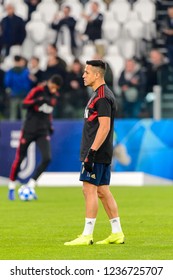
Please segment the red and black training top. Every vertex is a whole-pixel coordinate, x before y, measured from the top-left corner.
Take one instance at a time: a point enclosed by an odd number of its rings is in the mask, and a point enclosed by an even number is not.
[[[102,85],[94,92],[85,109],[84,122],[83,132],[82,137],[80,155],[80,161],[84,161],[91,146],[94,141],[99,125],[98,117],[106,116],[111,118],[111,127],[107,137],[104,142],[96,153],[95,162],[100,163],[110,164],[112,160],[113,146],[114,123],[114,120],[116,112],[117,105],[115,97],[112,91],[108,88],[106,84]]]
[[[26,119],[24,123],[23,130],[26,133],[31,133],[42,132],[50,130],[52,120],[52,116],[53,110],[55,106],[57,103],[57,99],[59,95],[58,93],[56,94],[51,94],[47,86],[38,86],[34,88],[33,88],[26,97],[23,101],[23,107],[27,109],[27,112]]]

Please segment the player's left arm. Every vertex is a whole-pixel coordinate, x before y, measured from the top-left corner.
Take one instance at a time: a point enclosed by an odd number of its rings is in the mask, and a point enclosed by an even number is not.
[[[93,170],[94,163],[96,154],[98,149],[99,149],[106,139],[109,133],[111,125],[111,105],[107,99],[105,98],[100,98],[97,102],[96,108],[98,117],[98,121],[99,125],[97,130],[95,138],[92,144],[84,161],[84,167],[86,171],[91,173]]]
[[[111,124],[111,119],[109,115],[105,112],[102,117],[102,115],[101,114],[98,118],[99,126],[94,140],[92,144],[84,161],[84,167],[86,171],[91,173],[93,170],[95,158],[98,149],[99,149],[106,139],[110,130]],[[105,114],[107,115],[104,115]]]
[[[41,102],[43,102],[43,97],[41,97],[38,95],[41,90],[42,93],[43,89],[42,87],[36,87],[32,89],[24,99],[22,103],[23,104],[23,108],[28,109],[26,108],[37,106],[35,105],[39,106],[37,105]]]
[[[101,116],[103,117],[98,117],[99,125],[94,141],[91,147],[91,149],[95,150],[96,152],[99,149],[104,142],[110,130],[110,117],[106,116]]]
[[[98,120],[99,126],[93,143],[92,144],[91,149],[97,151],[101,146],[104,142],[110,130],[111,122],[111,105],[110,101],[106,98],[100,98],[96,103],[96,108],[98,116]]]

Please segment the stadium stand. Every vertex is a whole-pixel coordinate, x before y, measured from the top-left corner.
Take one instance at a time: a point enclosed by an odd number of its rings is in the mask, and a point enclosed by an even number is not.
[[[80,14],[90,14],[91,0],[85,1],[76,0],[72,1],[68,0],[61,1],[51,0],[39,0],[35,10],[29,19],[28,0],[13,0],[16,10],[16,14],[20,15],[26,22],[25,26],[27,35],[20,50],[22,55],[28,60],[34,55],[38,56],[40,60],[40,65],[43,70],[46,68],[46,48],[48,44],[56,44],[59,54],[66,62],[69,68],[76,56],[70,52],[70,37],[67,29],[64,25],[57,40],[56,32],[50,27],[56,15],[62,16],[61,8],[65,5],[71,6],[71,14],[77,21],[75,29],[75,33],[78,51],[76,55],[84,64],[86,59],[91,58],[98,52],[102,52],[103,57],[111,66],[114,76],[114,88],[116,93],[116,87],[119,76],[124,66],[125,60],[135,56],[135,57],[143,68],[149,58],[149,52],[154,48],[158,48],[167,58],[167,52],[165,44],[165,39],[160,29],[162,22],[165,18],[167,13],[167,8],[173,6],[173,1],[155,0],[112,0],[108,1],[100,0],[95,1],[99,3],[100,11],[103,15],[102,36],[100,40],[93,42],[89,41],[84,34],[87,22]],[[2,45],[0,42],[1,60],[1,69],[7,71],[11,66],[14,54],[10,49],[9,57],[4,57]],[[169,99],[173,105],[172,88],[172,80],[170,79],[170,84],[168,92],[164,93],[162,103],[164,107],[166,97],[165,93],[169,95]],[[5,14],[5,5],[12,0],[0,1],[0,23]],[[172,116],[170,111],[168,116]]]
[[[38,4],[37,9],[37,11],[41,13],[42,17],[47,24],[51,24],[53,19],[59,10],[59,5],[53,0],[43,0]]]

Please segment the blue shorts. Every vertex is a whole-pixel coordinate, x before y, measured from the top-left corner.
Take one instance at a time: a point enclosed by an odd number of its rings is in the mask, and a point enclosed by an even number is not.
[[[91,173],[87,172],[84,168],[83,163],[81,165],[80,177],[79,180],[82,181],[86,181],[97,186],[104,185],[108,185],[110,184],[111,170],[111,165],[109,164],[95,163],[94,165],[93,172]]]

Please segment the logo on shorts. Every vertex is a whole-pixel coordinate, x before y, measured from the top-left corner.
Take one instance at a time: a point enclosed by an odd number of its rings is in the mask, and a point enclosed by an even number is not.
[[[94,174],[92,174],[91,177],[92,179],[96,179],[96,175]]]
[[[82,172],[81,173],[83,174],[85,170],[84,165],[84,163],[82,163]]]

